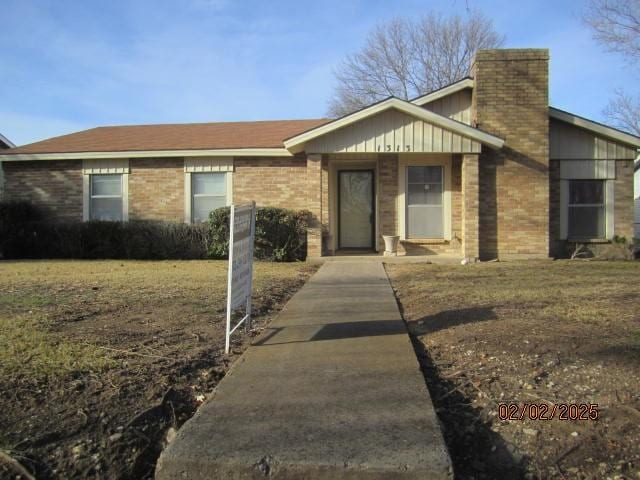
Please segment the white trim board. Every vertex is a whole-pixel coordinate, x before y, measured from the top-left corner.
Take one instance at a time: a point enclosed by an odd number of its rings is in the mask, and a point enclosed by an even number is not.
[[[452,229],[452,154],[446,154],[412,156],[401,154],[398,161],[398,191],[396,207],[397,211],[397,233],[402,241],[411,240],[428,240],[418,238],[408,239],[406,233],[406,184],[407,168],[410,166],[439,166],[443,167],[444,180],[443,183],[443,239],[427,239],[430,240],[444,240],[449,241],[453,238]]]
[[[14,143],[7,139],[4,135],[0,134],[0,141],[8,146],[8,148],[15,148],[16,146]]]
[[[504,144],[504,140],[470,126],[450,119],[403,100],[391,97],[376,104],[298,135],[284,141],[285,147],[293,152],[304,150],[304,143],[349,125],[387,110],[394,108],[400,111],[447,130],[452,131],[466,137],[480,142],[496,149],[500,149]]]
[[[294,155],[285,148],[248,148],[245,149],[190,150],[135,151],[105,152],[76,152],[70,153],[12,154],[8,154],[4,155],[0,153],[0,161],[25,161],[48,160],[96,159],[119,158],[151,158],[174,157],[225,157],[234,156],[289,157]]]
[[[553,107],[549,107],[549,115],[550,117],[593,132],[598,133],[608,138],[613,139],[625,144],[640,148],[640,137],[635,136],[607,126],[567,112],[558,109]]]
[[[419,106],[423,106],[434,101],[452,94],[465,89],[473,89],[475,85],[474,79],[468,78],[464,78],[464,79],[434,91],[411,100],[411,103]]]

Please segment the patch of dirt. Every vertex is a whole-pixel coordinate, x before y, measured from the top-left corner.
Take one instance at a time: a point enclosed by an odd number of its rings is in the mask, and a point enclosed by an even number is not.
[[[391,266],[387,268],[410,331],[452,458],[457,479],[527,478],[534,479],[640,479],[640,299],[640,265],[627,262],[510,262],[501,264],[442,267],[433,265]],[[562,404],[597,405],[598,419],[571,419],[574,413],[565,411]],[[501,419],[501,404],[514,405],[515,419]],[[569,419],[559,419],[563,410]]]
[[[58,296],[59,301],[45,308],[48,316],[50,334],[68,341],[90,345],[103,351],[114,360],[114,367],[98,372],[76,373],[62,377],[34,380],[28,377],[0,378],[0,421],[3,443],[0,447],[39,479],[67,478],[136,479],[152,478],[157,458],[164,447],[223,377],[233,362],[265,327],[274,315],[314,271],[313,267],[299,266],[270,280],[263,280],[254,297],[254,321],[249,335],[233,335],[232,354],[224,356],[224,299],[219,294],[213,305],[200,303],[195,299],[207,294],[205,286],[191,297],[175,295],[168,290],[164,301],[161,294],[147,300],[144,287],[138,294],[127,292],[123,301],[111,301],[118,293],[112,289],[104,302],[98,294],[103,287],[87,287],[83,294]],[[0,457],[0,479],[16,479],[16,469]],[[49,289],[65,290],[65,285],[60,285]],[[77,293],[80,288],[76,285],[68,289]]]

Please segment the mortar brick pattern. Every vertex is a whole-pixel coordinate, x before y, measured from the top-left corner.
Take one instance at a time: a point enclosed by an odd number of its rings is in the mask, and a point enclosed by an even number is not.
[[[306,180],[306,157],[296,156],[298,157],[235,157],[234,162],[233,187],[233,203],[247,203],[254,200],[258,206],[268,206],[298,210],[307,208],[306,199],[307,195]]]
[[[82,221],[83,202],[82,162],[82,160],[40,162],[35,161],[13,162],[2,162],[5,179],[5,187],[4,194],[7,199],[28,201],[41,208],[50,221]]]
[[[158,220],[182,222],[185,214],[184,195],[184,158],[166,158],[152,159],[130,159],[129,189],[129,216],[131,220]]]
[[[383,235],[395,235],[397,231],[398,185],[398,156],[390,154],[389,155],[381,154],[378,158],[379,209],[380,233],[380,245],[384,246]]]
[[[307,255],[311,257],[316,257],[321,256],[322,252],[322,176],[322,157],[319,155],[307,155],[307,180],[306,178],[307,189],[306,195],[307,201],[307,208],[311,213],[311,218],[307,236]]]
[[[633,175],[634,173],[632,160],[618,160],[616,163],[616,178],[614,182],[614,230],[616,235],[623,237],[630,241],[634,236],[634,206]]]
[[[486,50],[478,52],[474,66],[475,86],[473,96],[477,126],[482,129],[505,139],[505,145],[500,152],[483,148],[480,161],[480,256],[484,258],[505,257],[546,257],[549,253],[549,183],[548,52],[544,50]]]
[[[560,162],[556,160],[550,160],[549,183],[549,206],[550,204],[549,217],[550,254],[553,256],[561,256],[564,252],[564,246],[562,241],[560,241],[560,211],[561,207],[560,200]]]
[[[462,208],[462,253],[465,258],[474,260],[479,258],[479,213],[480,205],[479,182],[479,155],[464,155],[462,161],[461,172],[463,197]]]

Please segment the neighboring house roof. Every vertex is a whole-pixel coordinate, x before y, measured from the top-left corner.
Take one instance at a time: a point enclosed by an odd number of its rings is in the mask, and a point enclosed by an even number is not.
[[[458,81],[426,94],[410,100],[411,103],[421,106],[452,94],[465,89],[470,89],[474,88],[475,82],[471,77],[466,77]]]
[[[554,119],[559,120],[584,129],[591,131],[620,142],[640,148],[640,137],[631,134],[623,131],[582,117],[550,106],[549,109],[549,116]]]
[[[4,136],[1,133],[0,136],[0,149],[14,148],[15,146],[13,143]]]
[[[229,151],[243,149],[249,153],[262,154],[269,149],[283,150],[283,139],[326,123],[328,119],[310,119],[308,120],[294,120],[177,124],[119,126],[100,127],[52,138],[1,152],[0,155],[37,156],[41,154],[78,154],[78,158],[82,158],[82,154],[101,152],[156,152],[175,152],[211,150]]]
[[[419,119],[487,145],[493,148],[501,148],[505,140],[463,123],[448,118],[425,109],[407,101],[394,97],[390,97],[386,99],[347,115],[293,136],[285,140],[284,144],[287,149],[295,151],[301,150],[304,143],[387,110],[395,109]]]

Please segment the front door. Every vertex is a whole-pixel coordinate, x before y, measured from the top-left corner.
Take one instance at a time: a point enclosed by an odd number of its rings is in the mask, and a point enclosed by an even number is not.
[[[338,185],[339,197],[338,201],[339,219],[339,248],[374,249],[374,191],[373,184],[375,173],[371,170],[338,171]]]

